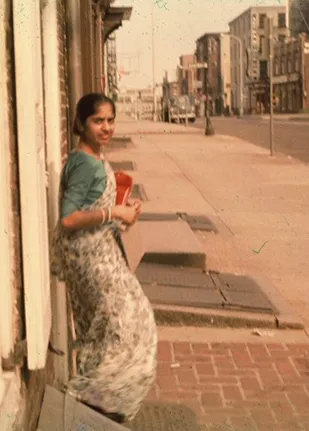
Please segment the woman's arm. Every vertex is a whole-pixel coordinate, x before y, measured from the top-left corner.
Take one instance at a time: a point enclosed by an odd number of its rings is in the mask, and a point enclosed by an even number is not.
[[[64,229],[71,231],[87,228],[95,227],[111,219],[121,219],[127,224],[132,224],[136,216],[136,209],[133,207],[131,208],[120,205],[102,210],[82,210],[85,203],[97,169],[101,169],[101,164],[94,164],[93,159],[82,153],[75,153],[69,160],[65,173],[66,177],[64,177],[65,187],[61,203],[60,213],[61,223]]]
[[[73,212],[73,213],[61,219],[61,223],[64,229],[71,231],[99,226],[105,221],[108,221],[109,213],[108,215],[109,209],[107,208],[103,210],[80,211],[82,210]],[[129,225],[134,223],[137,215],[137,211],[135,207],[130,207],[121,205],[117,205],[110,208],[111,219],[121,219],[125,223]]]

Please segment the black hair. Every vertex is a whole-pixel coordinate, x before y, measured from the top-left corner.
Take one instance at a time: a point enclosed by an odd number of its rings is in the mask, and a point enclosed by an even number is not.
[[[113,100],[102,93],[90,93],[81,97],[76,106],[76,112],[75,119],[73,125],[73,133],[78,136],[81,136],[82,133],[80,129],[80,125],[84,126],[88,117],[95,114],[99,106],[105,104],[109,104],[112,109],[114,117],[116,116],[116,109],[115,104]]]

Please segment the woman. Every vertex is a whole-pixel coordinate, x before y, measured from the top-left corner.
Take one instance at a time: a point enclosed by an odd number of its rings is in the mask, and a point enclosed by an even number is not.
[[[79,145],[69,156],[62,173],[60,188],[60,216],[53,243],[52,272],[66,283],[73,312],[76,335],[77,367],[78,374],[69,382],[68,389],[69,393],[91,407],[117,421],[121,422],[133,419],[155,378],[157,339],[156,328],[152,309],[138,281],[129,269],[117,226],[117,220],[130,226],[135,222],[141,211],[140,201],[134,201],[126,205],[115,205],[116,185],[113,171],[102,155],[102,149],[107,146],[114,132],[115,108],[113,101],[102,94],[92,93],[81,98],[77,105],[74,133],[80,137]]]

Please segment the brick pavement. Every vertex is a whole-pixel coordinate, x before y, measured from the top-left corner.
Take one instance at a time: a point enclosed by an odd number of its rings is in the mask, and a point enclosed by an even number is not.
[[[298,430],[309,431],[309,344],[295,344],[273,343],[258,344],[248,343],[198,343],[159,341],[157,381],[149,396],[149,400],[170,401],[185,404],[196,411],[202,430],[247,431],[294,431]]]

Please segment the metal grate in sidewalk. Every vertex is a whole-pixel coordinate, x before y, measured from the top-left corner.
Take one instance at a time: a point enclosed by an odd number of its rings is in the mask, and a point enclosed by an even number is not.
[[[202,215],[192,215],[185,213],[177,213],[179,217],[183,220],[187,222],[193,231],[200,230],[200,231],[213,232],[218,233],[218,230],[215,225],[209,217]]]
[[[107,149],[117,149],[126,148],[130,145],[132,145],[132,139],[129,137],[113,137],[111,140]]]
[[[193,231],[201,230],[201,231],[218,233],[218,229],[209,217],[202,215],[191,215],[184,212],[179,212],[175,213],[142,213],[139,219],[141,221],[169,221],[182,220],[188,223],[188,224]]]
[[[252,312],[273,313],[277,311],[273,304],[267,297],[255,280],[247,276],[231,274],[207,273],[189,268],[179,268],[166,265],[156,264],[149,264],[141,263],[137,269],[137,276],[151,302],[159,304],[177,305],[191,307],[226,309]]]
[[[143,185],[139,184],[134,184],[133,187],[131,197],[134,198],[139,199],[142,201],[147,201],[148,199],[144,188]]]
[[[136,167],[134,162],[125,160],[123,161],[111,161],[110,164],[112,167],[114,171],[132,171],[136,170]]]

